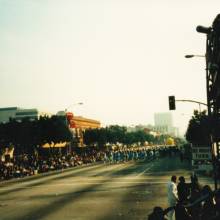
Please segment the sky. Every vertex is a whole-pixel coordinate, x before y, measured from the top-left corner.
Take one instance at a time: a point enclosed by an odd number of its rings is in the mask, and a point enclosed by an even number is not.
[[[205,35],[196,32],[196,25],[211,26],[214,19],[219,12],[220,4],[218,0],[183,0],[81,0],[0,0],[0,107],[16,106],[26,108],[34,108],[53,113],[67,108],[75,114],[94,119],[100,120],[103,125],[117,124],[129,126],[139,124],[154,124],[154,112],[168,112],[168,96],[175,95],[176,99],[190,99],[206,103],[205,59],[200,57],[189,59],[183,58],[187,54],[205,55]],[[176,111],[173,111],[174,125],[180,128],[180,133],[184,134],[194,109],[198,109],[198,104],[176,102]],[[76,105],[81,101],[84,105]]]

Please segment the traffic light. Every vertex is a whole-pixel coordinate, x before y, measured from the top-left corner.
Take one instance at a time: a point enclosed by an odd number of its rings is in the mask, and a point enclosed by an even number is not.
[[[169,96],[169,110],[175,110],[176,109],[175,104],[175,96]]]

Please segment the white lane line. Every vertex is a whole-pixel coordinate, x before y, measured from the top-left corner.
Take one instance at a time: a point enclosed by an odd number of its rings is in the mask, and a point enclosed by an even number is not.
[[[138,177],[142,175],[147,171],[151,169],[154,165],[154,163],[152,164],[143,171],[140,173],[136,175]]]

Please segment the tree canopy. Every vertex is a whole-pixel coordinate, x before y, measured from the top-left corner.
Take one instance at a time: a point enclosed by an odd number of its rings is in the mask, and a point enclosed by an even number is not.
[[[104,146],[108,143],[110,144],[114,144],[121,143],[121,144],[130,146],[134,144],[139,144],[143,145],[146,142],[156,144],[165,144],[167,139],[171,136],[167,135],[163,135],[157,136],[156,137],[144,131],[144,129],[131,132],[128,132],[126,127],[115,125],[104,128],[90,129],[84,131],[84,140],[85,144],[89,146],[92,145],[96,145],[100,147]]]
[[[50,143],[52,142],[57,143],[67,141],[72,141],[73,137],[62,116],[55,116],[49,117],[45,116],[33,121],[25,118],[21,121],[11,120],[7,123],[0,123],[0,145],[4,147],[11,145],[15,146],[15,150],[19,152],[33,152],[37,146],[41,146],[45,143]]]
[[[211,123],[210,119],[207,114],[206,111],[200,112],[199,113],[196,109],[190,121],[189,122],[188,127],[186,133],[186,140],[191,143],[195,145],[209,145],[211,142],[210,138],[211,130]]]

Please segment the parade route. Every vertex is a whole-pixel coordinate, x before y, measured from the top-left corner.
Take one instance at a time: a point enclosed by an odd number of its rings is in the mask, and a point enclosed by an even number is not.
[[[188,162],[181,163],[178,158],[167,158],[169,157],[151,161],[131,162],[116,164],[98,164],[79,167],[69,169],[62,172],[51,173],[48,175],[43,175],[5,182],[0,183],[0,208],[2,220],[57,220],[84,219],[95,220],[132,219],[147,219],[148,214],[151,212],[154,206],[158,206],[167,207],[166,191],[166,185],[169,180],[171,175],[184,176],[188,182],[191,172]],[[210,184],[210,180],[204,177],[200,182]]]

